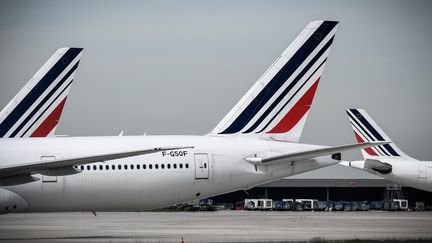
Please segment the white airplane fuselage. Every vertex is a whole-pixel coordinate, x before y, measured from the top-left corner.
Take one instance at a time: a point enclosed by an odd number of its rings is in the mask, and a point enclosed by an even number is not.
[[[82,137],[7,139],[0,139],[0,163],[5,164],[19,164],[25,161],[34,161],[74,157],[107,152],[130,150],[145,148],[171,146],[182,146],[191,148],[160,152],[104,162],[75,166],[79,169],[83,168],[82,172],[71,175],[54,177],[35,174],[39,181],[13,186],[5,186],[0,189],[0,212],[4,212],[4,205],[15,205],[7,210],[30,212],[51,211],[132,211],[158,208],[196,199],[209,197],[233,191],[251,188],[258,185],[303,172],[339,163],[330,156],[325,156],[301,161],[281,163],[273,165],[255,165],[244,160],[246,156],[260,155],[258,151],[277,154],[326,147],[314,145],[233,137],[213,136],[126,136],[124,137]]]
[[[381,162],[390,164],[392,167],[392,171],[387,174],[380,173],[369,168],[364,168],[365,161],[353,161],[348,164],[352,167],[368,171],[368,172],[402,185],[411,187],[416,188],[427,191],[432,192],[432,162],[430,161],[409,160],[402,158],[389,158],[385,159],[380,159]],[[348,162],[341,162],[346,165]]]

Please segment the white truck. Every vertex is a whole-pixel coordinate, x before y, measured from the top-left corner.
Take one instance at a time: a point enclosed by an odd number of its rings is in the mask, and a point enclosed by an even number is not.
[[[272,210],[273,206],[273,202],[272,199],[245,199],[244,209],[247,210]]]
[[[318,200],[316,199],[297,199],[294,201],[301,203],[303,206],[303,210],[309,210],[313,211],[313,210],[317,209],[318,205]]]
[[[408,200],[404,199],[393,199],[393,202],[396,203],[401,211],[408,211],[409,207],[408,209]]]

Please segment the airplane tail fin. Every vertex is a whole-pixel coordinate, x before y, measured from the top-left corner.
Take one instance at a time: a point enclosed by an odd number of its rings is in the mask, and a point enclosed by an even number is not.
[[[359,109],[347,109],[346,111],[353,130],[356,138],[359,143],[365,142],[386,141],[392,141],[388,136],[369,115],[365,110]],[[382,145],[361,149],[364,159],[378,160],[382,158],[400,158],[413,159],[404,153],[393,143],[388,144]]]
[[[246,136],[295,142],[299,141],[313,99],[338,26],[338,21],[312,21],[259,79],[255,84],[212,131],[210,135]]]
[[[53,135],[55,131],[73,81],[82,53],[83,48],[59,48],[42,67],[27,83],[0,113],[0,138],[29,137],[43,137]]]

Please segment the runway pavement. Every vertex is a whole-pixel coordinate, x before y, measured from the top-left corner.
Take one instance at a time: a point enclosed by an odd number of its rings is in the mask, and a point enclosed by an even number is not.
[[[90,213],[41,213],[0,215],[0,242],[52,242],[180,242],[182,236],[185,242],[270,242],[325,240],[368,239],[380,240],[385,239],[432,239],[432,212],[276,212],[221,211],[217,212],[180,212],[98,213],[96,217]]]

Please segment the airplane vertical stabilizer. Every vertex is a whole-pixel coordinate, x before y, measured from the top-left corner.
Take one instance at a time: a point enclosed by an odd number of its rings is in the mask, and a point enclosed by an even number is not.
[[[43,137],[53,135],[55,131],[73,81],[82,53],[83,48],[59,48],[42,67],[27,83],[5,108],[0,113],[0,138],[27,137]]]
[[[369,115],[365,110],[359,109],[347,109],[346,111],[350,122],[354,132],[355,137],[359,143],[365,142],[388,141],[392,141],[388,136]],[[361,149],[364,159],[370,159],[391,158],[397,158],[414,159],[410,157],[404,153],[393,143],[388,144],[382,145]]]
[[[210,135],[252,136],[263,139],[271,139],[298,142],[300,137],[322,73],[339,23],[335,21],[312,21],[270,67],[255,84],[213,130]]]

